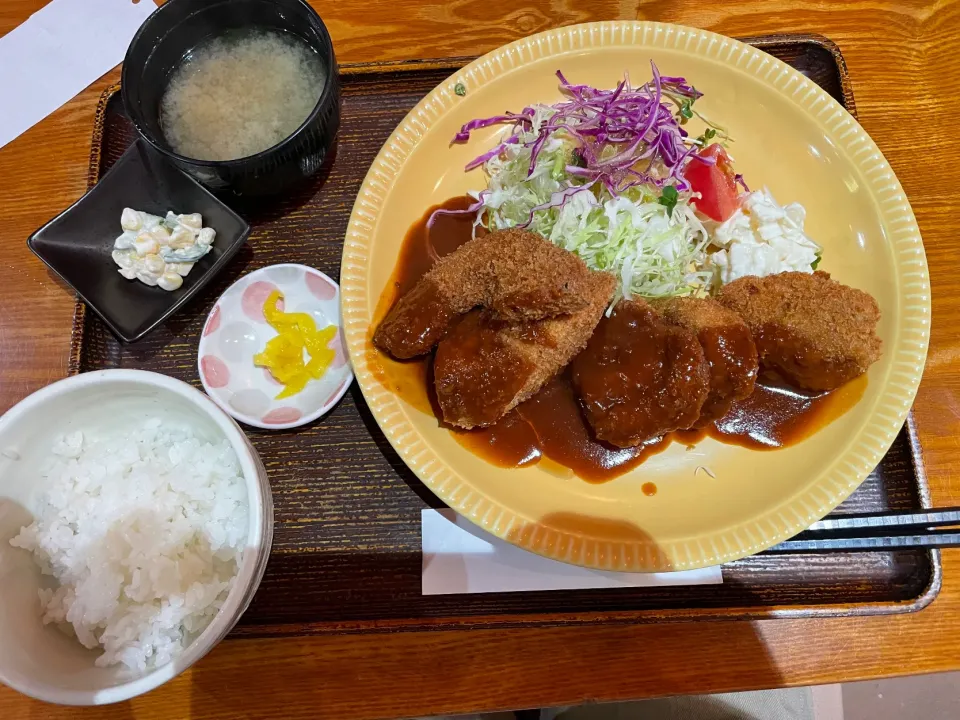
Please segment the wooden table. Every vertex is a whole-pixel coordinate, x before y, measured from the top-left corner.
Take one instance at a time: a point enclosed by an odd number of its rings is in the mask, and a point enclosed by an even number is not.
[[[622,627],[425,632],[226,641],[193,669],[148,696],[107,708],[78,710],[43,705],[0,686],[0,718],[138,718],[373,718],[502,709],[855,680],[900,674],[960,669],[960,551],[944,553],[945,581],[938,600],[919,614],[877,618],[668,624]],[[960,248],[960,156],[956,98],[960,91],[960,0],[752,0],[740,2],[592,0],[517,3],[513,0],[467,0],[433,5],[417,0],[315,2],[331,30],[341,62],[480,54],[513,39],[555,26],[600,19],[635,18],[688,24],[735,36],[787,32],[824,34],[840,44],[853,78],[860,121],[886,154],[910,197],[924,237],[932,278],[935,323],[925,378],[916,402],[916,416],[935,503],[960,506],[960,434],[960,275],[956,270]],[[102,90],[120,76],[115,70],[0,152],[0,411],[29,393],[65,375],[74,298],[25,248],[29,233],[84,193],[94,107]],[[45,0],[4,0],[0,5],[0,34],[5,34],[44,4]]]

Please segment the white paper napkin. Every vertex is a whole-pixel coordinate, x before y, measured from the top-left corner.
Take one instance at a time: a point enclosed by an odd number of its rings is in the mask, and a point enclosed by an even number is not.
[[[425,509],[422,513],[422,595],[629,587],[644,587],[722,583],[720,566],[697,570],[659,573],[626,573],[603,571],[579,567],[541,557],[512,545],[487,533],[453,511]]]
[[[64,104],[123,60],[127,47],[140,25],[156,7],[154,0],[140,0],[136,4],[131,0],[53,0],[0,40],[0,148],[8,143]]]

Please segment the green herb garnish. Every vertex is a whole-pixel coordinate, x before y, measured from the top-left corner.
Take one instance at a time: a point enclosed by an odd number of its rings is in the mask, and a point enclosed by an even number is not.
[[[667,208],[668,213],[668,217],[672,217],[672,213],[678,201],[678,191],[674,186],[668,185],[663,188],[662,193],[657,202]]]
[[[465,85],[461,82],[456,82],[454,89],[455,94],[462,97],[466,95],[466,89]]]
[[[701,146],[705,147],[709,144],[711,140],[717,136],[717,131],[713,128],[707,128],[702,135],[697,138],[695,142]]]
[[[822,253],[817,251],[815,260],[811,264],[811,269],[816,270],[818,267],[822,259]]]
[[[681,104],[679,109],[680,121],[681,125],[685,124],[687,120],[692,119],[694,115],[693,106],[694,99],[686,99]]]

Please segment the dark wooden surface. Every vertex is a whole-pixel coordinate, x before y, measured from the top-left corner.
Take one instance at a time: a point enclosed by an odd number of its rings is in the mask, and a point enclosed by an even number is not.
[[[790,614],[895,612],[916,609],[932,599],[939,581],[930,555],[922,551],[818,556],[755,556],[724,566],[724,586],[491,594],[421,597],[420,509],[440,504],[403,463],[379,431],[355,384],[333,413],[308,427],[279,433],[247,429],[268,470],[274,495],[276,522],[273,553],[258,594],[234,634],[241,635],[301,634],[383,628],[630,622],[677,617],[758,616],[773,612]],[[239,276],[264,265],[302,261],[338,278],[343,235],[360,182],[384,140],[412,106],[459,64],[448,61],[348,68],[343,77],[343,117],[338,155],[318,180],[270,208],[240,207],[253,226],[249,244],[191,305],[148,338],[132,346],[121,346],[95,316],[79,312],[73,371],[107,367],[130,367],[164,372],[200,387],[196,369],[196,346],[205,316],[220,293]],[[840,511],[854,512],[919,507],[921,501],[909,437],[902,433],[880,467]],[[754,41],[802,71],[852,109],[852,97],[841,58],[832,46],[785,38]],[[118,93],[106,98],[95,138],[91,180],[106,171],[133,140],[135,132],[124,115]]]

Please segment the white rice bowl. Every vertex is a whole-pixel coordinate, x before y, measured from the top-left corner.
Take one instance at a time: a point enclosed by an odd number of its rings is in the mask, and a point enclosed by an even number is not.
[[[205,396],[184,383],[152,373],[114,369],[81,375],[44,388],[0,418],[0,681],[40,699],[69,704],[101,704],[130,698],[165,682],[199,659],[229,631],[253,596],[266,563],[272,535],[272,504],[264,470],[242,431]]]
[[[246,492],[235,453],[225,439],[217,443],[206,442],[187,425],[151,418],[128,429],[121,428],[105,433],[77,431],[55,438],[49,466],[41,470],[49,485],[40,500],[39,517],[9,543],[33,553],[43,573],[55,577],[59,587],[39,590],[44,622],[69,623],[81,644],[90,649],[104,648],[96,663],[99,667],[121,663],[132,671],[141,672],[169,663],[216,614],[233,584],[246,538],[247,505]]]

